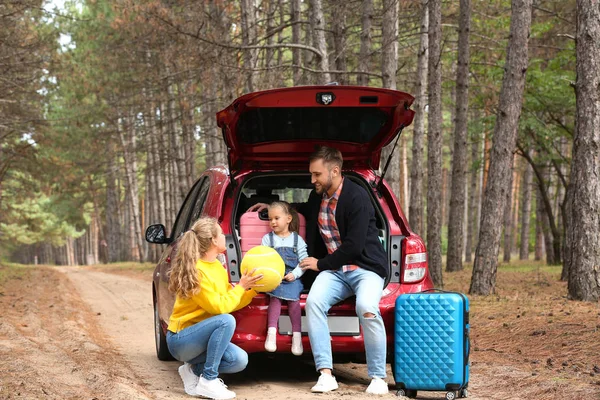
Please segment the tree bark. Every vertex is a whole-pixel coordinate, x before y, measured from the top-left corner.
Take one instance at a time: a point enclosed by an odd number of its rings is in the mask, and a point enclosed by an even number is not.
[[[361,21],[362,27],[360,35],[360,39],[361,43],[358,64],[358,68],[359,72],[369,72],[372,35],[372,23],[374,15],[373,14],[373,0],[362,0],[362,14]],[[368,86],[369,82],[369,78],[368,75],[359,73],[357,79],[357,85]]]
[[[125,167],[125,171],[127,182],[130,213],[130,219],[127,224],[132,230],[134,237],[134,244],[137,248],[136,260],[142,262],[145,260],[146,256],[143,251],[143,238],[141,230],[141,222],[139,208],[139,194],[137,178],[136,142],[135,133],[135,128],[128,117],[123,118],[124,125],[118,129],[123,149],[123,155]]]
[[[116,262],[120,260],[121,246],[120,234],[121,230],[120,223],[120,211],[119,202],[120,194],[118,190],[117,181],[118,168],[116,159],[119,157],[116,151],[116,147],[111,137],[107,141],[106,148],[108,160],[108,164],[106,176],[106,207],[105,211],[106,215],[106,238],[108,258],[108,262]]]
[[[430,274],[436,287],[443,287],[442,268],[441,234],[442,226],[441,206],[442,168],[442,71],[441,56],[442,49],[441,24],[441,0],[429,0],[429,29],[428,33],[429,47],[428,72],[429,92],[428,161],[427,210],[427,243]]]
[[[528,62],[528,40],[531,23],[532,0],[513,0],[510,33],[504,77],[500,94],[499,106],[494,133],[488,180],[483,200],[481,224],[478,244],[475,254],[475,259],[470,290],[471,294],[489,295],[495,291],[499,247],[502,224],[501,220],[507,199],[507,193],[510,189],[509,184],[511,162],[516,145],[516,141],[519,117],[521,112],[525,79]]]
[[[527,154],[522,148],[521,153],[529,163],[536,177],[536,181],[538,185],[539,193],[538,200],[542,202],[542,208],[544,216],[542,220],[542,225],[546,240],[546,251],[548,263],[552,265],[560,264],[561,256],[561,234],[557,226],[552,209],[550,198],[549,190],[551,186],[551,179],[544,179],[545,174],[549,176],[549,172],[544,173],[540,168]]]
[[[383,0],[382,41],[382,87],[390,89],[396,89],[396,72],[398,65],[398,44],[397,40],[398,30],[398,15],[399,5],[398,0]]]
[[[529,163],[524,163],[523,187],[521,213],[521,227],[519,257],[520,260],[527,260],[529,256],[529,235],[531,216],[531,190],[533,174]],[[527,150],[530,157],[531,155],[531,150]]]
[[[301,0],[290,0],[290,8],[292,27],[292,42],[296,43],[300,43],[301,37],[301,28],[300,24],[301,12]],[[302,64],[302,51],[298,48],[294,48],[292,51],[292,60],[293,82],[294,86],[300,85],[302,81],[302,70],[299,68]]]
[[[331,77],[329,71],[329,64],[327,48],[327,44],[325,36],[325,22],[321,0],[310,0],[311,11],[311,27],[313,31],[314,43],[315,47],[319,50],[320,54],[319,59],[319,68],[321,71],[317,78],[317,83],[324,84],[331,82]]]
[[[460,7],[458,49],[456,84],[456,119],[454,137],[454,148],[453,152],[449,225],[448,230],[447,271],[459,271],[463,269],[462,261],[464,234],[464,224],[466,193],[467,152],[468,118],[469,57],[469,41],[471,6],[470,0],[460,0]]]
[[[570,257],[567,261],[569,273],[568,290],[571,299],[597,302],[600,298],[600,163],[599,155],[600,151],[600,7],[597,0],[577,0],[577,38],[576,42],[577,64],[576,100],[577,110],[576,132],[573,144],[571,169],[567,209],[570,217],[566,218],[569,253]]]
[[[507,263],[510,262],[512,246],[511,234],[512,232],[512,194],[514,190],[514,172],[513,174],[515,157],[513,156],[510,163],[509,176],[508,190],[506,194],[507,198],[506,199],[503,217],[504,219],[503,227],[504,229],[504,235],[503,246],[504,244],[503,262]]]
[[[240,0],[242,33],[242,42],[244,46],[254,45],[256,41],[257,35],[256,18],[254,0]],[[247,49],[244,50],[244,63],[246,78],[246,89],[248,93],[257,90],[255,79],[254,68],[256,67],[258,56],[258,49]]]
[[[475,167],[479,152],[480,144],[476,139],[471,144],[471,176],[469,192],[469,196],[467,210],[467,236],[465,248],[465,262],[472,262],[473,242],[475,235],[477,219],[477,207],[475,206],[478,198],[478,185],[477,185],[480,169],[476,169]]]
[[[428,49],[429,10],[426,0],[423,0],[421,7],[422,16],[421,20],[420,41],[417,63],[417,79],[415,91],[415,99],[414,103],[415,114],[413,126],[413,139],[411,169],[410,202],[409,203],[409,222],[412,230],[422,236],[425,235],[423,219],[423,172],[422,168],[423,162],[423,146],[425,131],[425,107],[427,103]]]
[[[383,0],[383,7],[382,38],[382,57],[381,66],[383,77],[382,84],[384,88],[396,90],[396,77],[398,46],[397,40],[398,20],[398,0]],[[394,148],[395,140],[387,146],[383,148],[381,155],[381,164],[382,169],[391,153],[392,158],[386,173],[386,179],[391,187],[395,195],[400,199],[400,155],[401,151],[399,147]]]
[[[544,237],[542,225],[542,218],[543,212],[540,200],[539,199],[539,190],[535,187],[536,201],[536,229],[534,251],[534,260],[539,261],[543,258],[544,248]]]
[[[334,48],[333,61],[330,65],[334,64],[337,71],[347,71],[346,43],[347,41],[346,32],[347,28],[346,23],[346,2],[336,2],[333,6],[333,11],[335,14],[335,18],[333,18],[333,38]],[[343,73],[335,73],[335,81],[342,85],[348,85],[347,74]]]

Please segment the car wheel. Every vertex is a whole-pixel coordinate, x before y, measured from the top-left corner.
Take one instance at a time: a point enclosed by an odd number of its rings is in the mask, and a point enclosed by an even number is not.
[[[157,356],[159,360],[166,361],[174,360],[174,358],[171,354],[168,348],[166,340],[166,336],[161,326],[160,319],[158,311],[157,303],[158,302],[154,301],[154,327],[156,350]]]

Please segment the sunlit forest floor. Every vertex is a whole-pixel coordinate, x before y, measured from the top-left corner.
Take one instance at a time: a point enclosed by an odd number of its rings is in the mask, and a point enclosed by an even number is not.
[[[470,296],[471,346],[471,376],[468,398],[479,399],[600,399],[600,304],[568,301],[566,283],[559,281],[561,266],[549,267],[537,262],[513,262],[508,265],[499,264],[496,294],[488,297]],[[3,318],[0,322],[0,398],[109,398],[186,398],[177,381],[176,364],[158,362],[152,354],[147,356],[160,367],[153,366],[155,377],[136,376],[139,372],[131,371],[129,361],[110,348],[110,335],[96,322],[107,314],[92,312],[81,300],[69,279],[55,269],[4,264],[0,266],[0,306]],[[269,382],[269,378],[252,371],[228,380],[243,393],[254,393],[259,397],[243,396],[238,398],[264,398],[253,388],[259,382],[266,393],[279,390],[284,397],[293,392],[300,399],[313,398],[308,389],[314,377],[314,371],[310,366],[298,367],[305,374],[289,382],[289,377]],[[121,263],[86,267],[78,271],[100,271],[141,282],[136,291],[148,294],[153,264]],[[335,395],[326,396],[328,400],[361,398],[364,393],[364,366],[358,364],[338,367],[341,386]],[[467,293],[472,270],[467,264],[464,271],[444,275],[444,289]],[[151,336],[151,305],[145,305],[149,321],[140,322],[139,328]],[[419,399],[443,399],[443,393],[419,392]],[[126,325],[137,322],[120,314],[119,321]],[[268,361],[263,370],[282,369]]]

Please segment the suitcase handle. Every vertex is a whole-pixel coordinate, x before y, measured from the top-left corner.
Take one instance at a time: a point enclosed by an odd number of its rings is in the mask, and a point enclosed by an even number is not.
[[[448,291],[441,289],[437,288],[433,288],[431,289],[427,289],[417,293],[421,293],[434,292],[451,293],[458,293],[456,292]]]

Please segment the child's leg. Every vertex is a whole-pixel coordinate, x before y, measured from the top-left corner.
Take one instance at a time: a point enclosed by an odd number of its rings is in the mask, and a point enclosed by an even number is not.
[[[268,328],[276,328],[277,326],[278,319],[281,313],[281,300],[271,295],[268,311]]]
[[[268,324],[267,335],[265,343],[265,349],[269,352],[275,352],[277,348],[276,341],[277,336],[276,334],[278,318],[279,318],[281,311],[281,300],[271,295],[268,311]]]
[[[299,300],[295,301],[287,301],[288,307],[288,312],[291,322],[292,328],[292,332],[301,332],[301,312],[300,301]]]
[[[301,331],[301,309],[299,301],[288,301],[288,313],[291,321],[292,327],[292,346],[291,350],[294,355],[302,355],[303,351]]]

